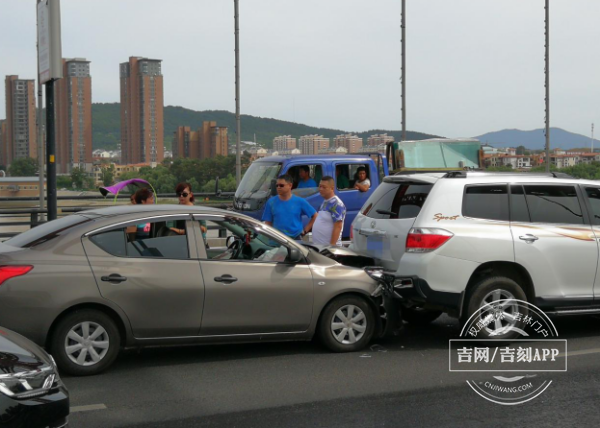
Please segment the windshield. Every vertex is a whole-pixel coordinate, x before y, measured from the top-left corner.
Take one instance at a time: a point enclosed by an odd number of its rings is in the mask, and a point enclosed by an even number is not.
[[[236,192],[235,197],[238,198],[254,198],[261,199],[270,195],[271,180],[276,179],[281,169],[281,163],[271,162],[253,162],[245,174]]]

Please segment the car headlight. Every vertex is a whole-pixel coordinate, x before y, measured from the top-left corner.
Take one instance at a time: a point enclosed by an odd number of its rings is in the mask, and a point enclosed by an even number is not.
[[[46,366],[38,370],[16,373],[0,374],[0,393],[15,399],[27,399],[45,395],[51,389],[58,386],[59,379],[53,368],[54,367]]]

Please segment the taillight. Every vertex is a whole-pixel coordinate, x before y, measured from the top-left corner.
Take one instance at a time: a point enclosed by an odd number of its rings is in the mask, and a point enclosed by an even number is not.
[[[453,235],[452,233],[444,229],[432,228],[412,228],[407,236],[406,245],[406,252],[419,253],[424,253],[433,251],[445,244]]]
[[[0,266],[0,285],[2,285],[5,281],[14,277],[20,276],[24,275],[33,269],[33,266],[26,265],[24,266]]]

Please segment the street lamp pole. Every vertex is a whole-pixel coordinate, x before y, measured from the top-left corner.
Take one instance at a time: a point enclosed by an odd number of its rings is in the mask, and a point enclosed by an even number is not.
[[[45,162],[44,152],[43,131],[43,86],[40,79],[40,74],[39,61],[37,61],[37,108],[38,106],[37,115],[37,140],[38,154],[39,182],[38,186],[39,192],[39,209],[43,210],[44,206]],[[44,213],[38,213],[38,221],[44,221]],[[36,48],[38,52],[38,59],[39,57],[39,43],[36,43]],[[39,0],[36,0],[36,8]],[[35,25],[39,26],[39,22]]]
[[[241,158],[240,149],[241,133],[240,110],[240,76],[239,53],[239,0],[234,0],[235,39],[235,85],[236,107],[236,183],[238,187],[241,180]]]
[[[405,17],[406,15],[405,4],[405,0],[402,0],[401,21],[401,49],[402,53],[401,64],[401,89],[402,93],[401,97],[402,105],[402,141],[406,141],[406,66],[405,49],[406,35],[405,31],[406,27]]]
[[[545,119],[546,125],[545,131],[546,141],[545,146],[546,154],[546,172],[550,172],[550,102],[549,98],[550,94],[549,89],[550,84],[549,79],[549,8],[549,0],[545,0],[545,106],[546,104],[545,111],[546,115]]]

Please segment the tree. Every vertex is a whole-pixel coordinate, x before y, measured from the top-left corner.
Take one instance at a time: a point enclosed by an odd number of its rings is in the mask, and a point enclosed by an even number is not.
[[[28,157],[22,157],[14,160],[10,166],[9,171],[9,175],[15,177],[31,176],[35,176],[38,172],[38,163],[36,159]]]
[[[62,175],[61,176],[57,176],[57,187],[58,189],[62,189],[64,188],[70,190],[72,187],[72,181],[70,176],[66,176]]]
[[[78,167],[76,167],[72,169],[71,174],[71,180],[73,184],[76,189],[83,189],[85,184],[87,175],[84,170]]]
[[[114,163],[109,165],[101,168],[101,179],[104,185],[104,186],[108,186],[112,184],[114,180],[114,176],[115,168]]]

